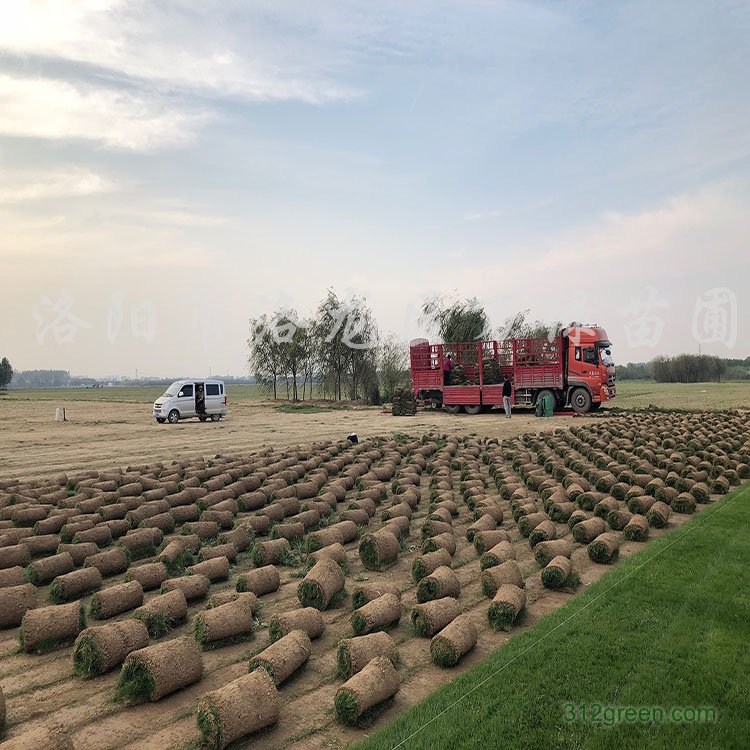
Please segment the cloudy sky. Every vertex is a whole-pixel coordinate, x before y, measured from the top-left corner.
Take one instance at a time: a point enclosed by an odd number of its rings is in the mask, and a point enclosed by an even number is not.
[[[95,375],[245,373],[247,318],[288,305],[307,315],[332,285],[341,296],[365,296],[383,332],[393,331],[405,340],[424,332],[417,319],[423,298],[440,291],[480,297],[496,323],[522,308],[541,319],[598,321],[607,328],[619,362],[698,350],[732,356],[750,355],[748,236],[750,185],[750,5],[737,2],[535,2],[475,0],[296,2],[265,0],[4,0],[0,28],[0,350],[18,369],[57,368]]]

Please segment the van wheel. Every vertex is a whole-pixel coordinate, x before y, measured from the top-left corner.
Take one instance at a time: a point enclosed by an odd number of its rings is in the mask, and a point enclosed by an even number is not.
[[[174,409],[169,412],[169,413],[167,418],[170,424],[176,424],[179,420],[180,416],[178,410]]]
[[[464,406],[465,412],[470,415],[475,415],[479,414],[482,410],[482,406],[478,404],[474,405],[468,405]]]
[[[221,416],[222,415],[216,414],[212,414],[210,418],[211,418],[211,421],[216,422],[220,420]]]
[[[575,413],[582,414],[588,413],[591,410],[592,400],[590,393],[584,388],[576,388],[570,396],[570,403]]]

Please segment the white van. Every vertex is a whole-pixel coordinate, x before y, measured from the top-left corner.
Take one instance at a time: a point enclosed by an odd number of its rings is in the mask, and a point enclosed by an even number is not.
[[[200,421],[205,421],[209,418],[213,421],[217,421],[227,414],[227,399],[223,381],[210,379],[206,380],[196,380],[191,379],[176,381],[170,385],[164,394],[153,403],[153,415],[158,423],[168,422],[173,424],[183,419],[194,417],[198,417]]]

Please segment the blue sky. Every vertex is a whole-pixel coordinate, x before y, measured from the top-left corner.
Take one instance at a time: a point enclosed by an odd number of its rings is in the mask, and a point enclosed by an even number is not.
[[[421,300],[438,290],[481,298],[497,324],[520,308],[549,320],[595,319],[607,328],[620,362],[697,349],[692,323],[697,299],[712,288],[728,288],[737,302],[735,343],[704,342],[702,351],[747,357],[748,229],[750,7],[743,3],[674,2],[572,3],[532,2],[147,2],[139,0],[6,1],[0,31],[0,256],[3,277],[1,350],[18,368],[55,367],[94,374],[244,372],[248,318],[287,305],[306,315],[332,286],[343,296],[364,295],[383,330],[406,340],[424,332],[417,320]],[[648,298],[654,288],[663,332],[655,344],[633,337],[633,300]],[[51,310],[63,297],[78,320],[91,324],[54,336]],[[135,324],[145,313],[152,317],[148,335]]]

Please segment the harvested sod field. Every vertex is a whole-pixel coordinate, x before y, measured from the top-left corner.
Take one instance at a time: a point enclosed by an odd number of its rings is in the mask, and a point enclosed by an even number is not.
[[[364,724],[378,728],[494,652],[497,659],[546,614],[583,599],[599,578],[617,576],[632,556],[717,510],[720,497],[750,475],[748,418],[734,415],[641,414],[561,423],[562,429],[499,439],[438,433],[287,446],[173,461],[133,463],[116,468],[76,470],[34,480],[0,479],[0,550],[11,549],[0,572],[0,601],[11,605],[0,629],[0,683],[6,703],[9,739],[37,729],[54,713],[65,711],[67,731],[78,750],[129,747],[197,748],[202,738],[216,748],[244,736],[255,747],[341,745],[361,738]],[[664,647],[630,603],[627,616],[644,626],[641,647],[652,656]],[[249,692],[263,687],[270,703],[256,722],[244,708]],[[20,623],[29,615],[29,653],[19,651]],[[343,691],[344,681],[357,676],[375,659],[386,657],[363,676]],[[681,566],[672,573],[691,581],[694,571]],[[608,642],[606,627],[599,628],[602,649]],[[607,542],[588,550],[602,533]],[[111,701],[119,683],[122,702]]]

